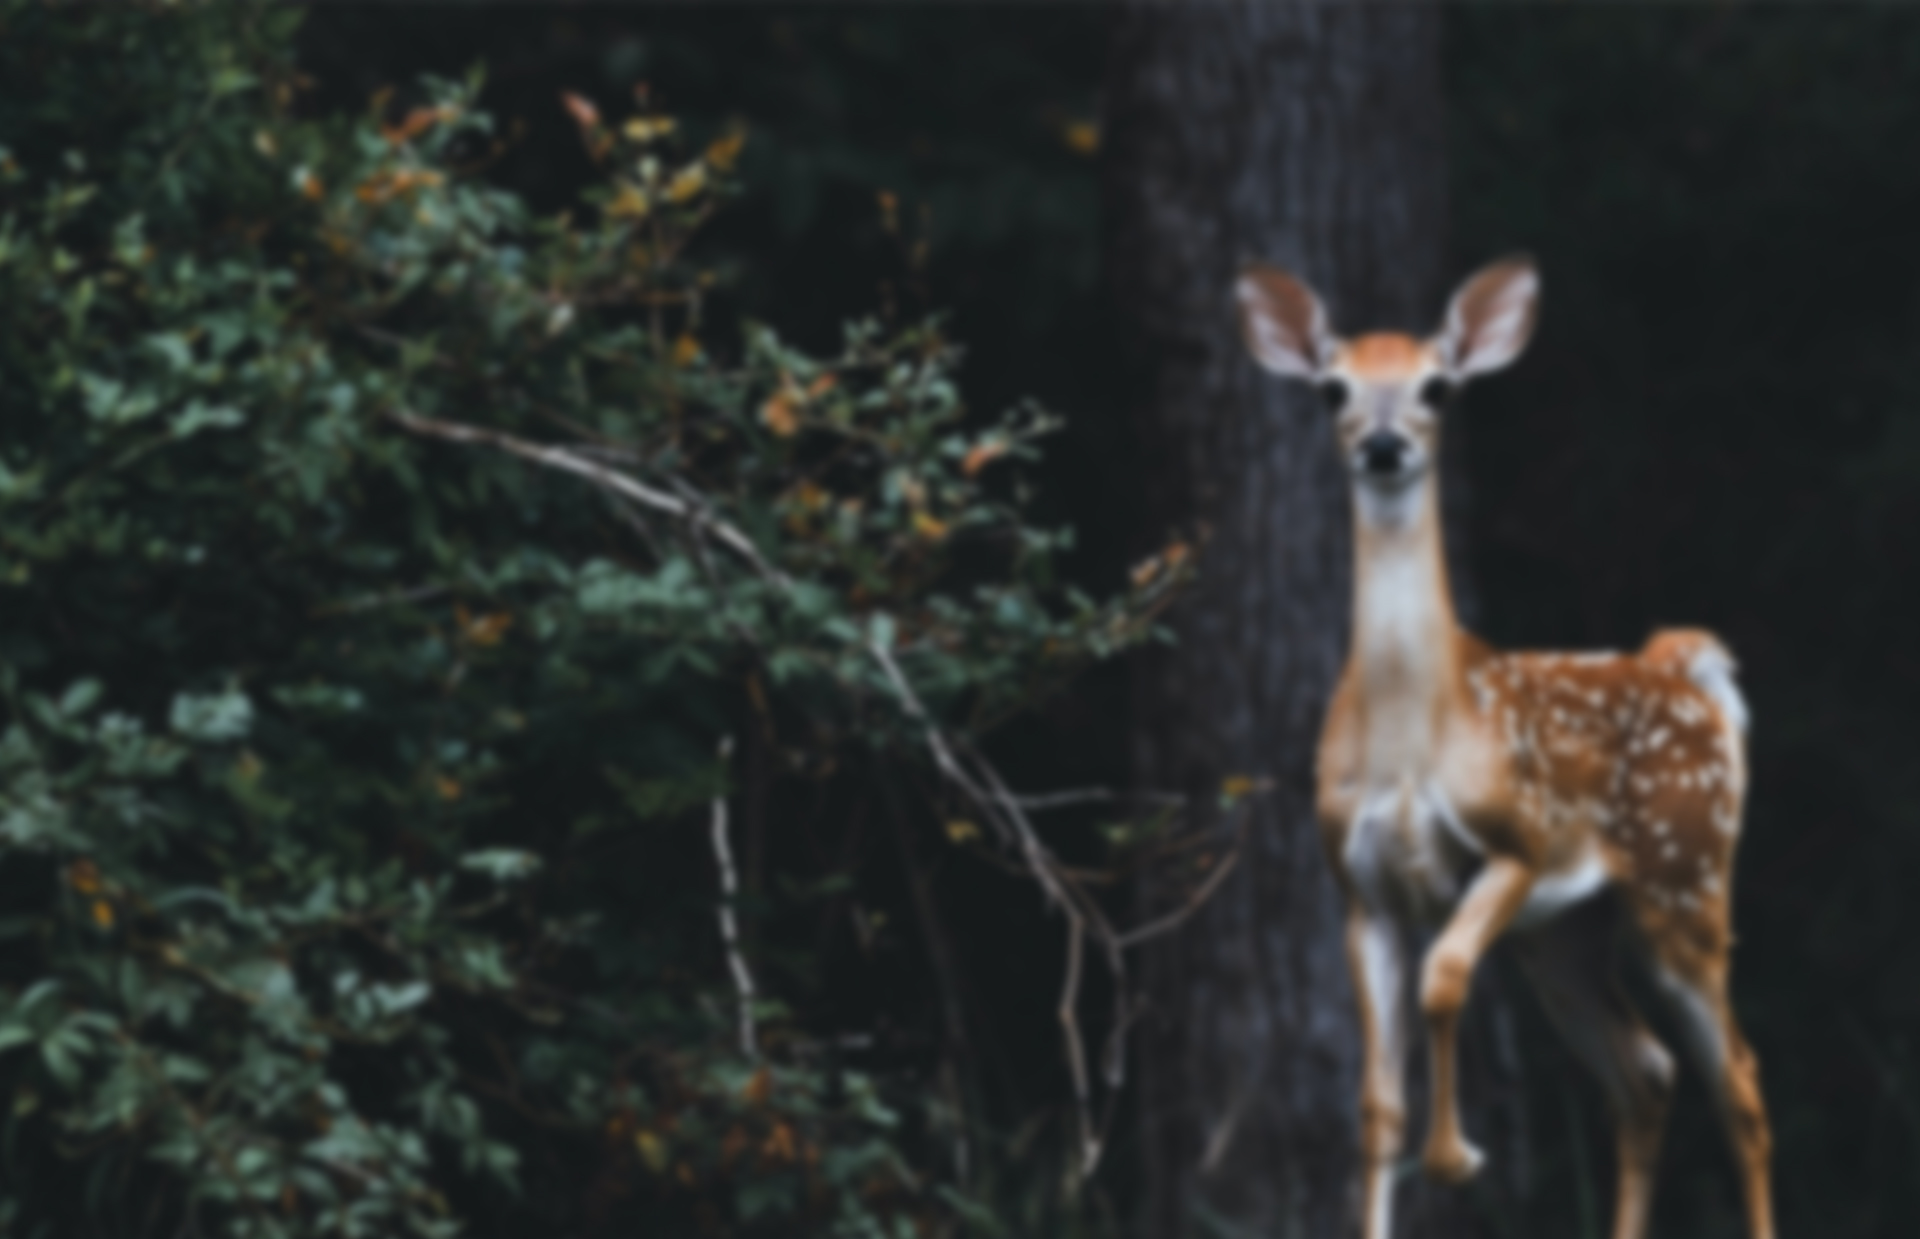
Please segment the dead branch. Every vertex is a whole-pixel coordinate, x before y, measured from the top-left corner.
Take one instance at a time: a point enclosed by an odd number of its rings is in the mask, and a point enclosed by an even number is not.
[[[734,905],[738,892],[738,883],[728,833],[728,815],[725,794],[714,796],[711,814],[711,842],[719,874],[721,899],[717,907],[720,931],[736,993],[738,1013],[738,1031],[741,1053],[751,1059],[759,1057],[753,1012],[755,989],[751,973],[740,949],[737,922]],[[723,764],[729,759],[733,745],[732,736],[725,736],[717,750]]]
[[[623,473],[607,468],[568,448],[543,445],[484,427],[421,417],[397,410],[388,410],[385,417],[413,433],[451,442],[492,446],[529,461],[579,476],[638,504],[682,520],[713,537],[748,561],[759,574],[786,587],[789,579],[766,562],[750,539],[735,527],[712,516],[704,504],[696,504],[644,484]]]

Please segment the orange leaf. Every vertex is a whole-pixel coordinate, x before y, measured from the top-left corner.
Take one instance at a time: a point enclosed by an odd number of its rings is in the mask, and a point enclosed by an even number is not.
[[[964,457],[962,466],[964,474],[969,477],[975,477],[985,466],[1006,453],[1007,448],[1004,443],[997,441],[989,441],[977,445],[968,451]]]
[[[786,391],[782,390],[768,399],[761,409],[761,421],[776,435],[783,438],[795,436],[800,428],[793,404]]]
[[[766,1104],[770,1097],[772,1082],[770,1068],[763,1064],[754,1073],[742,1088],[741,1094],[743,1099],[756,1106]]]
[[[451,802],[459,799],[463,793],[463,788],[458,781],[444,775],[435,775],[433,779],[435,790],[441,799]]]
[[[307,172],[302,175],[299,187],[301,194],[309,200],[317,201],[324,197],[325,191],[324,183],[313,172]]]
[[[681,334],[675,341],[672,351],[672,364],[676,367],[684,367],[693,363],[701,354],[701,347],[697,339],[690,332]]]
[[[423,107],[412,109],[398,126],[383,126],[381,132],[384,139],[391,145],[398,146],[410,140],[444,118],[440,109]]]
[[[89,895],[97,893],[102,885],[99,872],[94,862],[86,857],[72,863],[68,868],[67,879],[71,888],[80,893]]]
[[[91,905],[91,913],[96,924],[102,929],[111,929],[116,921],[112,906],[103,900],[95,900]]]
[[[782,1162],[790,1162],[796,1159],[796,1144],[792,1128],[783,1121],[776,1121],[761,1149],[762,1156],[771,1161]]]

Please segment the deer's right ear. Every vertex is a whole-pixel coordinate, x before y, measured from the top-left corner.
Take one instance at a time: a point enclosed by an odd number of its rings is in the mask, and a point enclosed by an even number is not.
[[[1255,263],[1246,266],[1235,283],[1235,293],[1243,335],[1251,354],[1262,367],[1275,374],[1310,379],[1318,378],[1333,359],[1335,346],[1321,302],[1304,283],[1278,268]]]

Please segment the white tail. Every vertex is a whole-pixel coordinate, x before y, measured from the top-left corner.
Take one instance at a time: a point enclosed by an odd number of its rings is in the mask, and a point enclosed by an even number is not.
[[[1654,1167],[1672,1086],[1672,1059],[1632,1007],[1614,972],[1619,929],[1638,939],[1722,1110],[1741,1176],[1751,1237],[1771,1239],[1770,1138],[1754,1057],[1735,1023],[1728,996],[1731,872],[1746,783],[1744,708],[1725,647],[1705,631],[1662,631],[1636,654],[1502,654],[1460,630],[1455,621],[1439,526],[1438,443],[1445,411],[1462,381],[1506,366],[1524,350],[1535,320],[1539,281],[1531,262],[1515,258],[1482,270],[1456,292],[1439,333],[1426,341],[1392,333],[1336,338],[1316,295],[1276,268],[1249,267],[1235,288],[1249,350],[1268,371],[1316,383],[1336,423],[1354,494],[1357,591],[1351,652],[1325,722],[1318,753],[1318,811],[1326,845],[1348,905],[1348,948],[1366,1043],[1361,1104],[1367,1239],[1388,1239],[1393,1165],[1404,1131],[1403,1065],[1408,1050],[1405,943],[1414,930],[1438,930],[1421,966],[1417,992],[1432,1051],[1432,1122],[1422,1158],[1429,1173],[1449,1181],[1471,1177],[1482,1159],[1461,1132],[1455,1088],[1455,1035],[1476,965],[1494,941],[1509,930],[1543,1002],[1576,1054],[1600,1076],[1617,1122],[1619,1166],[1614,1239],[1644,1236]]]

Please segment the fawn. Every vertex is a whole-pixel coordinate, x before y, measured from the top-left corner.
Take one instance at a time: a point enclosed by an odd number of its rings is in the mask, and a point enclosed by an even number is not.
[[[1639,653],[1503,653],[1457,627],[1439,528],[1438,440],[1447,407],[1465,380],[1508,366],[1526,346],[1537,315],[1539,280],[1531,261],[1511,258],[1475,273],[1453,296],[1440,331],[1424,341],[1396,333],[1335,337],[1319,299],[1303,282],[1273,267],[1249,265],[1235,285],[1243,334],[1254,359],[1269,372],[1314,383],[1335,421],[1355,510],[1356,596],[1350,652],[1327,714],[1317,752],[1317,817],[1347,909],[1346,942],[1365,1042],[1361,1113],[1365,1239],[1389,1239],[1394,1162],[1404,1131],[1403,1066],[1408,1049],[1406,931],[1437,930],[1417,979],[1431,1056],[1432,1112],[1422,1164],[1444,1181],[1467,1180],[1483,1159],[1462,1133],[1456,1100],[1456,1031],[1477,962],[1504,931],[1568,1046],[1601,1079],[1617,1127],[1618,1177],[1613,1239],[1645,1235],[1653,1174],[1672,1087],[1673,1061],[1631,1004],[1614,968],[1621,937],[1640,948],[1720,1106],[1740,1174],[1750,1236],[1772,1239],[1768,1126],[1754,1057],[1735,1022],[1728,993],[1731,873],[1746,783],[1746,712],[1725,647],[1704,630],[1658,631]]]

